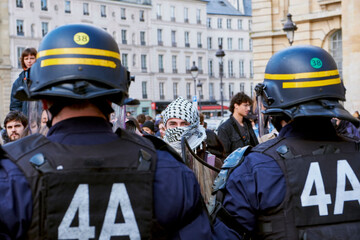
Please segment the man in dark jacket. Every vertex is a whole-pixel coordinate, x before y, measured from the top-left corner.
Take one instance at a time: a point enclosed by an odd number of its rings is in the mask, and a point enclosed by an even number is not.
[[[240,147],[246,146],[248,145],[255,146],[258,144],[258,140],[253,130],[251,122],[246,118],[250,111],[252,102],[251,98],[244,93],[239,91],[231,100],[229,109],[232,113],[229,119],[219,126],[218,131],[218,136],[225,147],[226,157],[235,150]]]

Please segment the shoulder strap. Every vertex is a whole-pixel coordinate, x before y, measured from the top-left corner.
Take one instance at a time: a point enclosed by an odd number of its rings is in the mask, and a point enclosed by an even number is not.
[[[11,159],[20,159],[21,157],[34,150],[51,142],[47,139],[47,138],[40,134],[35,134],[28,136],[18,140],[14,142],[9,143],[2,146],[3,150],[7,153],[7,156]]]
[[[210,215],[210,217],[213,224],[216,218],[218,218],[226,225],[230,228],[239,233],[242,237],[242,239],[249,239],[250,233],[246,229],[235,221],[232,215],[225,209],[223,205],[224,195],[223,191],[226,185],[227,180],[231,173],[239,166],[243,163],[245,156],[251,151],[251,146],[244,146],[246,147],[239,148],[230,154],[225,160],[220,172],[214,182],[213,187],[213,193],[214,197],[208,208]]]
[[[153,144],[155,148],[155,149],[168,152],[177,160],[180,162],[184,163],[180,155],[169,145],[161,139],[157,137],[150,135],[144,135],[143,137],[151,141]]]

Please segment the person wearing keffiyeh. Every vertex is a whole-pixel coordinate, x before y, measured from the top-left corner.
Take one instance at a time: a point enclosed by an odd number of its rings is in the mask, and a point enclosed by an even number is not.
[[[177,99],[170,103],[162,113],[166,130],[165,132],[164,141],[174,148],[180,155],[182,154],[181,141],[182,137],[186,138],[191,149],[202,159],[213,166],[220,161],[220,164],[222,164],[221,160],[217,159],[214,155],[206,151],[206,146],[205,142],[206,138],[206,132],[204,127],[200,123],[200,118],[199,113],[195,106],[190,102],[182,97],[178,97]],[[194,172],[200,185],[201,191],[206,203],[208,201],[211,195],[211,187],[216,176],[216,172],[208,168],[198,161],[189,153],[186,157],[189,163],[189,166]]]

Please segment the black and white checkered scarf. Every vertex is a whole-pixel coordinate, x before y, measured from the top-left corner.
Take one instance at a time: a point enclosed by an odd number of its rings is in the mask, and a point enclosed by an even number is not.
[[[206,133],[204,128],[200,124],[200,120],[199,113],[195,106],[194,107],[192,103],[181,97],[178,97],[177,99],[170,103],[167,107],[162,113],[164,119],[165,127],[168,120],[172,118],[176,118],[184,120],[190,123],[190,125],[185,127],[178,127],[170,129],[166,129],[165,133],[164,140],[168,143],[179,152],[181,152],[181,140],[182,136],[186,137],[191,148],[193,149],[197,148],[206,137]]]

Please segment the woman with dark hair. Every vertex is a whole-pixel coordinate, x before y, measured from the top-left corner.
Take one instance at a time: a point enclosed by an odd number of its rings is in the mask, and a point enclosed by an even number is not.
[[[20,60],[23,70],[19,75],[19,76],[15,81],[12,86],[11,96],[10,103],[10,111],[15,110],[21,111],[25,115],[27,116],[28,108],[27,102],[19,100],[14,97],[16,92],[18,88],[22,86],[25,87],[29,87],[30,83],[29,78],[29,70],[30,68],[36,61],[37,50],[34,48],[26,48],[22,53]]]

